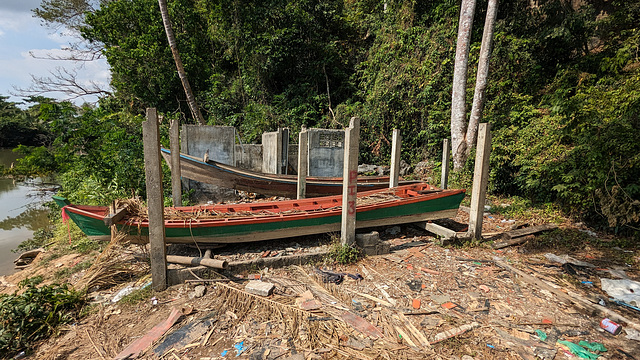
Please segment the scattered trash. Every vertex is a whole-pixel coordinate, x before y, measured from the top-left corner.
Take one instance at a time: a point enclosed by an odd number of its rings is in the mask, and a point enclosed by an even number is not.
[[[640,305],[640,282],[629,280],[627,279],[617,280],[601,278],[601,287],[607,294],[615,299],[634,306],[639,307]]]
[[[607,331],[608,332],[614,335],[618,335],[621,331],[622,330],[622,326],[618,324],[607,318],[604,318],[600,323],[600,327]]]
[[[454,303],[450,302],[447,302],[440,305],[445,308],[450,310],[451,309],[458,307],[458,305]]]
[[[131,358],[135,358],[143,351],[149,347],[152,343],[160,338],[165,332],[171,328],[184,312],[172,307],[172,311],[166,320],[156,325],[142,337],[132,343],[119,353],[113,360],[121,360]]]
[[[414,279],[412,280],[411,280],[406,283],[409,288],[413,291],[419,292],[422,288],[422,281],[420,280]]]
[[[630,340],[640,341],[640,331],[637,330],[632,328],[625,328],[626,335],[625,337]]]
[[[602,352],[606,352],[607,348],[602,344],[597,342],[589,342],[582,340],[577,344],[583,347],[592,351]]]
[[[593,268],[596,266],[587,262],[580,261],[568,255],[564,255],[558,256],[554,254],[550,253],[543,255],[550,261],[562,264],[566,264],[567,263],[578,266]]]
[[[487,346],[488,347],[492,349],[496,349],[494,348],[496,347],[490,344],[486,344]]]
[[[344,279],[344,274],[340,273],[336,273],[329,271],[323,270],[316,268],[315,270],[321,277],[323,282],[328,283],[333,283],[338,284],[338,285],[342,283]]]
[[[223,357],[227,355],[228,351],[226,350],[225,350],[221,352],[221,356]]]
[[[421,300],[419,299],[413,299],[412,303],[412,307],[417,310],[418,309],[420,309],[421,305]]]
[[[236,352],[236,357],[240,356],[246,349],[244,345],[244,341],[234,345],[235,350],[236,348],[237,354]]]
[[[546,341],[548,336],[544,331],[538,329],[534,331],[540,339],[542,341]]]
[[[558,340],[557,343],[561,348],[564,348],[573,354],[581,358],[585,359],[594,360],[598,359],[599,355],[591,352],[581,346],[566,340]]]

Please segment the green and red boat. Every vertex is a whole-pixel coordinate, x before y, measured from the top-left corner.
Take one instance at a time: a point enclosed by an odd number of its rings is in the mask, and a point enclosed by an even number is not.
[[[234,204],[220,204],[185,207],[165,208],[165,230],[167,243],[202,243],[221,244],[269,240],[339,231],[341,226],[342,206],[342,195],[306,199]],[[440,189],[424,183],[419,183],[387,189],[375,190],[358,193],[356,205],[356,228],[365,228],[417,222],[454,217],[465,194],[465,190]],[[64,198],[55,196],[54,200],[63,208],[63,217],[72,219],[89,238],[107,240],[111,237],[110,227],[105,224],[105,219],[109,217],[110,212],[107,206],[92,206],[74,205]],[[144,242],[148,241],[148,221],[145,216],[126,216],[115,222],[118,230],[127,233],[132,241]]]

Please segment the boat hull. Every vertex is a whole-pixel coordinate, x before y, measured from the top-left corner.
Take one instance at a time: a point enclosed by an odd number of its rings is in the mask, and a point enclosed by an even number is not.
[[[195,157],[180,153],[180,168],[182,177],[201,182],[228,188],[271,196],[297,197],[297,177],[293,175],[279,175],[262,173],[243,169],[209,160],[205,162]],[[306,177],[306,197],[317,197],[342,194],[342,178],[316,177]],[[389,176],[358,177],[358,192],[389,188]],[[167,163],[171,167],[170,150],[162,149],[161,153]],[[400,186],[419,182],[417,181],[401,181]]]
[[[340,231],[341,224],[341,196],[322,198],[328,208],[305,212],[284,214],[260,215],[212,220],[165,220],[166,243],[212,243],[221,244],[269,240]],[[365,228],[417,222],[454,217],[464,194],[464,190],[438,190],[437,193],[367,205],[358,205],[356,215],[356,228]],[[63,211],[92,239],[110,239],[110,230],[102,220],[107,214],[107,208],[69,205],[55,199],[61,205],[66,205]],[[118,230],[126,232],[134,242],[148,242],[148,223],[143,221],[134,223],[126,222],[117,224]],[[289,208],[304,207],[312,199],[307,199],[302,202],[294,200],[279,202],[253,204],[265,208],[276,205]],[[238,211],[245,211],[251,204],[228,205]],[[358,195],[365,196],[382,192],[372,191]],[[415,188],[415,184],[401,188]],[[195,207],[189,209],[204,209],[204,207]]]

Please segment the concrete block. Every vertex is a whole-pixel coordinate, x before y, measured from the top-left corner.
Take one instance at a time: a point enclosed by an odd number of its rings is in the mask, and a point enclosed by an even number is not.
[[[380,239],[379,234],[377,231],[373,231],[369,233],[360,234],[356,234],[356,245],[359,247],[363,248],[371,246],[374,246],[380,242]]]
[[[245,287],[245,291],[246,291],[252,294],[263,296],[269,296],[274,289],[275,285],[271,283],[254,280],[249,281]]]
[[[389,254],[390,252],[390,243],[388,242],[383,242],[381,241],[376,244],[371,246],[367,246],[362,248],[363,253],[367,256],[371,256]]]

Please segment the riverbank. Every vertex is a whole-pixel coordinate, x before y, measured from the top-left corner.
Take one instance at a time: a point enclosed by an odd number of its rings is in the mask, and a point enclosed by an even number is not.
[[[634,329],[631,323],[622,323],[622,334],[612,335],[600,328],[599,323],[606,315],[589,311],[589,305],[572,302],[567,296],[603,299],[606,308],[638,324],[639,314],[609,302],[600,287],[600,279],[623,276],[636,281],[640,279],[638,249],[622,239],[599,233],[564,220],[559,229],[532,237],[525,243],[496,250],[492,249],[490,241],[441,247],[437,237],[412,226],[376,229],[391,248],[391,254],[367,257],[353,264],[341,265],[331,260],[280,268],[250,267],[246,270],[210,276],[217,279],[176,285],[163,292],[154,292],[144,285],[149,282],[145,248],[123,244],[87,254],[41,255],[33,267],[8,278],[13,283],[34,275],[57,276],[57,281],[79,286],[95,275],[90,268],[111,257],[108,253],[118,254],[119,263],[132,270],[129,281],[117,282],[118,276],[109,277],[117,284],[90,289],[88,296],[93,302],[73,325],[63,327],[59,335],[40,344],[31,358],[45,359],[63,355],[69,358],[112,358],[167,318],[172,309],[191,309],[166,331],[172,336],[158,338],[141,358],[184,359],[217,359],[225,352],[236,354],[236,348],[243,349],[239,358],[264,359],[394,358],[487,359],[518,359],[540,351],[546,359],[563,358],[564,351],[555,340],[599,342],[607,348],[606,358],[623,359],[619,350],[632,354],[640,352],[640,342],[625,338]],[[312,251],[306,245],[317,246],[319,239],[306,238],[284,243],[269,242],[220,248],[213,251],[215,258],[241,261]],[[507,225],[538,225],[524,218],[512,219],[496,214],[486,214],[483,232],[504,232]],[[246,286],[254,278],[275,285],[275,290],[267,297],[248,293]],[[354,280],[345,275],[339,285],[318,274],[318,268],[338,273],[363,275],[363,280]],[[547,253],[582,261],[582,265],[557,263]],[[115,303],[117,293],[128,287],[142,287]],[[455,220],[464,225],[467,214],[460,210]],[[517,271],[550,285],[545,289]],[[183,248],[183,254],[198,256],[198,249]],[[548,340],[542,340],[536,329],[548,334]],[[179,335],[181,341],[169,343]],[[3,292],[14,291],[8,285]]]
[[[0,178],[0,275],[8,275],[15,272],[13,261],[17,256],[13,251],[24,241],[32,238],[36,230],[46,227],[50,224],[47,215],[49,210],[42,206],[44,202],[49,201],[53,193],[50,185],[43,185],[37,180],[22,182],[9,178]],[[0,149],[0,164],[8,168],[20,156],[9,149]]]

